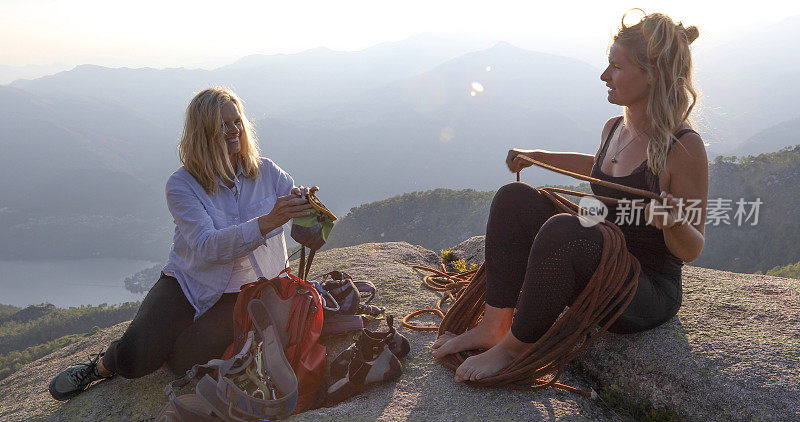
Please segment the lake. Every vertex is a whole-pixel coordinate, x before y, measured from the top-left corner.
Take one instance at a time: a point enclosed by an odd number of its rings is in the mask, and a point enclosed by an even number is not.
[[[143,269],[156,265],[156,262],[117,258],[90,258],[74,260],[8,261],[0,260],[0,303],[23,307],[44,302],[48,302],[60,307],[87,305],[97,305],[101,303],[115,304],[143,299],[144,295],[128,292],[124,286],[124,279]]]

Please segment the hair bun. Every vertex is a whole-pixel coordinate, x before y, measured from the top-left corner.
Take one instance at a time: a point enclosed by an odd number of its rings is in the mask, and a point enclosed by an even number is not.
[[[694,41],[699,37],[699,31],[697,27],[695,26],[691,26],[689,27],[684,29],[687,39],[690,44]]]

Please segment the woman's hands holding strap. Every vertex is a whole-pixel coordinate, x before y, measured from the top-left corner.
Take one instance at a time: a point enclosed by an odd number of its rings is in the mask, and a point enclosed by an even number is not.
[[[538,150],[527,150],[514,148],[514,149],[509,150],[506,161],[506,165],[512,173],[518,172],[527,167],[534,165],[530,162],[519,158],[520,155],[526,156],[530,158],[534,158],[533,155]]]
[[[275,204],[270,212],[258,218],[259,228],[263,236],[271,231],[285,224],[292,218],[306,216],[310,214],[308,210],[312,208],[307,198],[308,193],[313,193],[319,190],[318,186],[308,187],[301,186],[292,188],[291,193],[288,195],[278,197]]]
[[[528,150],[516,148],[509,150],[505,164],[512,173],[516,173],[525,168],[532,166],[531,162],[521,158],[522,155],[540,162],[572,172],[589,176],[594,164],[594,156],[588,154],[572,152],[553,152],[540,149]]]

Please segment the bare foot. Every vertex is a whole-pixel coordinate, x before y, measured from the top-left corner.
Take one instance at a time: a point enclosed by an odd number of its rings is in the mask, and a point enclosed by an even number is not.
[[[489,349],[501,341],[509,330],[513,316],[514,308],[496,308],[486,305],[484,317],[478,325],[472,329],[459,335],[450,332],[446,332],[435,341],[431,347],[434,349],[433,356],[439,358],[454,353],[466,350],[485,349]]]
[[[431,346],[432,349],[437,349],[442,345],[451,339],[456,337],[457,335],[451,332],[447,331],[444,334],[437,338]]]
[[[493,347],[482,353],[468,358],[456,369],[454,380],[457,382],[462,382],[468,380],[473,381],[492,376],[499,372],[510,364],[527,349],[528,344],[520,341],[509,331],[505,337]]]

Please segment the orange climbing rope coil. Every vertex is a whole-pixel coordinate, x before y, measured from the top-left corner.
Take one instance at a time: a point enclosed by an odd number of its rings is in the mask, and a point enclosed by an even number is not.
[[[637,259],[627,250],[624,236],[619,228],[609,221],[603,220],[597,225],[603,236],[603,248],[600,262],[583,291],[542,337],[528,347],[527,351],[499,373],[483,379],[466,382],[479,386],[509,386],[514,388],[534,390],[552,387],[574,392],[590,397],[590,393],[557,382],[566,365],[608,329],[629,304],[635,293],[641,268]],[[459,335],[476,326],[481,320],[485,305],[486,276],[483,264],[476,270],[463,273],[452,273],[425,267],[413,267],[433,274],[425,277],[425,285],[432,290],[445,292],[435,308],[419,310],[403,318],[403,325],[413,330],[438,331],[438,337],[448,331]],[[556,188],[545,187],[538,190],[549,198],[560,211],[577,215],[579,206],[560,195],[592,196],[605,203],[618,203],[616,199]],[[660,200],[659,196],[653,193],[567,171],[520,155],[520,158],[542,167],[580,179],[647,198]],[[443,365],[454,370],[469,357],[481,352],[475,350],[450,354],[439,359]],[[418,326],[409,322],[411,318],[426,313],[442,316],[440,326]],[[449,299],[454,301],[445,313],[441,307]],[[632,270],[634,277],[627,278]]]
[[[444,319],[445,313],[443,307],[444,303],[448,300],[455,302],[469,283],[471,278],[478,270],[473,270],[460,273],[456,272],[448,272],[444,264],[441,264],[441,271],[436,269],[423,266],[412,266],[412,268],[423,271],[431,272],[433,275],[426,275],[423,280],[426,287],[431,290],[443,293],[435,308],[428,308],[419,310],[405,316],[402,320],[402,325],[410,329],[418,331],[437,331],[440,327],[425,325],[415,325],[410,322],[411,318],[426,314],[434,314]]]

